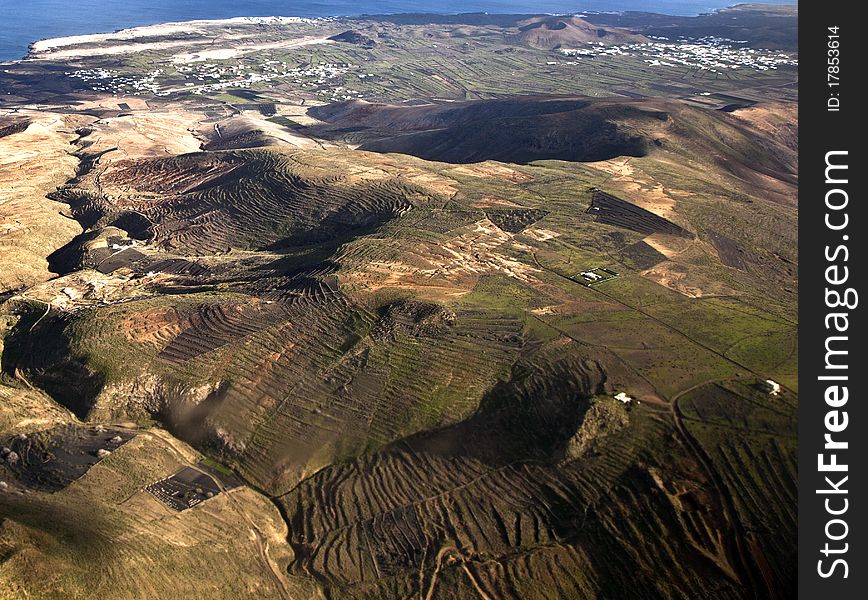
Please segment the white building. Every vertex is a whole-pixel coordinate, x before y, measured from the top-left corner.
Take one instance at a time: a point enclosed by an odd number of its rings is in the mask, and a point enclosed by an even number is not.
[[[781,391],[781,388],[780,384],[770,379],[768,379],[760,383],[761,388],[765,391],[770,395],[779,395]]]
[[[629,396],[624,392],[620,392],[614,396],[615,399],[620,401],[625,404],[629,404],[633,402],[633,398]]]

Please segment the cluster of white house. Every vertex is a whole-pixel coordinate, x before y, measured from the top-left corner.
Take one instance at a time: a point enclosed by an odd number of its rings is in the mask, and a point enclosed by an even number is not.
[[[330,86],[331,81],[360,67],[349,63],[324,63],[314,66],[290,67],[284,62],[272,60],[256,65],[206,62],[177,66],[170,72],[160,68],[138,77],[105,68],[85,69],[64,73],[69,77],[83,80],[91,89],[114,94],[167,96],[178,91],[204,93],[215,92],[229,88],[238,89],[248,89],[255,84],[261,83],[270,84],[279,81],[289,81],[297,85],[299,89],[319,93],[332,100],[348,100],[362,97],[363,93],[343,86]],[[169,80],[184,80],[180,87],[167,85]],[[356,74],[361,79],[375,76],[370,73]]]
[[[65,73],[69,78],[79,79],[88,84],[90,89],[114,94],[137,95],[147,94],[164,95],[160,93],[160,85],[156,82],[164,74],[164,69],[155,69],[140,77],[122,74],[118,71],[102,68],[84,69]]]
[[[676,42],[655,40],[651,42],[614,45],[605,45],[599,42],[591,42],[581,47],[561,49],[561,54],[578,59],[585,57],[610,56],[633,56],[642,57],[645,62],[652,66],[686,67],[715,72],[726,70],[748,69],[755,71],[775,70],[782,66],[798,66],[797,59],[783,52],[742,47],[737,47],[741,42],[713,37],[706,37],[697,39],[684,38]]]

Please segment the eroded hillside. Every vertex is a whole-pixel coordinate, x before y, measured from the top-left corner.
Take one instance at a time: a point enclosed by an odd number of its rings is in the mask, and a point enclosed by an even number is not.
[[[220,598],[721,598],[786,597],[794,585],[796,345],[795,107],[784,101],[717,110],[690,100],[536,95],[464,100],[305,102],[256,97],[239,109],[238,98],[113,96],[77,90],[74,102],[7,110],[0,123],[2,240],[0,431],[0,595]],[[550,40],[595,29],[583,20],[526,19],[497,33],[531,52],[550,52]],[[38,47],[32,65],[67,59],[97,61],[106,47],[158,43],[135,32],[103,39]],[[327,43],[371,53],[420,29],[386,22]],[[151,51],[198,61],[182,51],[227,33],[200,23],[186,39],[173,30]],[[498,27],[488,23],[461,33],[487,40]],[[264,50],[230,44],[226,61]],[[770,377],[784,386],[772,397],[757,384]],[[284,25],[346,31],[346,23]],[[640,42],[634,33],[611,30],[619,43]],[[437,39],[455,39],[450,23]],[[311,33],[305,46],[325,43]]]

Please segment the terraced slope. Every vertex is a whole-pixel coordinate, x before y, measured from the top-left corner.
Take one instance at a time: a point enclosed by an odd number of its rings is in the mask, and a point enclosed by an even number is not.
[[[700,444],[719,473],[724,487],[747,530],[746,545],[757,561],[760,573],[767,586],[783,598],[795,593],[795,574],[797,503],[796,425],[792,398],[784,397],[771,404],[754,389],[737,385],[709,385],[698,389],[680,399],[677,406],[685,428]]]
[[[697,596],[713,585],[721,597],[739,597],[726,551],[718,537],[723,526],[720,506],[702,491],[698,465],[682,461],[678,467],[653,463],[627,468],[641,456],[644,443],[661,443],[674,432],[653,419],[653,411],[642,409],[630,412],[613,404],[606,419],[591,417],[612,399],[588,400],[603,384],[604,372],[592,361],[578,359],[574,345],[559,343],[529,351],[514,369],[509,380],[487,395],[475,417],[455,426],[409,438],[373,455],[322,471],[279,500],[289,516],[296,559],[292,570],[316,576],[335,597],[382,598],[416,596],[443,598],[479,593],[491,597],[590,597],[601,591],[626,597]],[[564,455],[571,436],[585,435],[589,443],[577,455]],[[696,561],[683,561],[684,542],[692,546]],[[622,518],[637,524],[633,535],[617,524]],[[651,541],[665,531],[666,544]],[[679,454],[677,442],[670,450]]]
[[[756,162],[784,175],[750,186],[757,169],[743,164],[754,126],[736,116],[703,115],[687,122],[630,102],[622,107],[561,98],[442,109],[370,109],[378,128],[469,126],[506,107],[534,120],[582,112],[633,114],[663,141],[641,157],[614,152],[605,162],[437,163],[416,157],[337,148],[255,148],[126,156],[82,135],[74,149],[84,162],[57,194],[85,230],[48,260],[62,274],[11,296],[3,305],[2,377],[16,390],[3,426],[29,433],[64,420],[139,425],[137,436],[54,496],[36,492],[4,505],[3,564],[13,581],[24,580],[28,555],[51,567],[69,588],[136,598],[142,563],[185,579],[176,589],[190,597],[456,598],[483,597],[750,598],[791,586],[792,512],[783,507],[765,520],[758,506],[792,499],[794,448],[787,441],[795,408],[795,211],[772,190],[792,191],[786,152]],[[247,483],[178,513],[161,504],[144,488],[202,460],[202,453],[231,469]],[[721,142],[695,141],[707,153],[693,157],[678,137],[683,128],[720,125]],[[67,537],[58,523],[77,520],[94,505],[106,520]],[[777,405],[749,385],[768,376],[785,383],[785,395]],[[604,267],[619,276],[588,287],[576,280],[579,273]],[[38,427],[18,411],[24,399],[39,398]],[[225,559],[237,555],[247,576],[227,581]],[[209,564],[226,571],[197,590],[192,583]],[[165,595],[171,581],[143,585],[140,594]],[[35,516],[50,509],[61,516],[41,525]],[[636,399],[629,407],[612,398],[620,391]],[[747,249],[735,267],[731,248]],[[124,542],[114,559],[109,540]]]
[[[310,596],[314,590],[300,582],[291,582],[280,572],[293,557],[283,542],[287,530],[277,510],[267,499],[246,487],[219,494],[194,510],[180,514],[168,508],[144,490],[144,486],[196,461],[198,454],[159,429],[141,432],[102,461],[72,485],[51,495],[22,488],[4,472],[4,480],[10,483],[0,499],[0,546],[4,555],[0,568],[0,596],[13,598],[28,595],[34,597],[88,597],[108,595],[131,598],[183,596],[188,598],[247,597],[289,598]]]
[[[94,170],[54,196],[69,201],[77,218],[93,226],[111,225],[125,229],[130,236],[148,241],[159,248],[172,252],[197,255],[221,253],[230,249],[257,250],[315,243],[368,230],[422,201],[421,190],[390,180],[346,183],[339,174],[309,178],[292,171],[293,156],[260,151],[254,153],[234,152],[185,155],[177,158],[143,160],[131,164],[115,163],[110,171]],[[115,194],[123,194],[122,201],[113,200]]]

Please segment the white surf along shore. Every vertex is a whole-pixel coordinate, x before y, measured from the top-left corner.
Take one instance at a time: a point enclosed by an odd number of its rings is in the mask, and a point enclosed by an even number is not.
[[[213,43],[218,31],[226,27],[250,25],[281,25],[326,23],[329,18],[315,18],[273,16],[269,17],[238,17],[216,20],[197,20],[185,22],[174,22],[124,29],[113,32],[68,36],[40,40],[32,43],[26,60],[40,60],[123,54],[176,47],[186,47]],[[219,31],[219,37],[228,42],[236,42],[238,46],[224,49],[221,57],[229,58],[245,52],[263,49],[253,45],[243,45],[247,35],[240,33],[234,35]],[[324,37],[307,37],[287,40],[278,44],[271,43],[267,47],[290,47],[330,42]],[[190,36],[190,40],[176,39],[179,35]],[[173,37],[164,41],[156,41],[152,38]],[[139,41],[145,37],[149,41]]]

